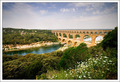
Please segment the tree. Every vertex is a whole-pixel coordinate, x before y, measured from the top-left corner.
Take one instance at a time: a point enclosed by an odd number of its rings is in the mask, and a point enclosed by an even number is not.
[[[117,50],[117,43],[118,45],[117,40],[117,29],[119,28],[115,27],[115,29],[110,32],[105,36],[103,41],[101,43],[104,50],[108,47],[111,48],[116,48]]]
[[[77,63],[77,62],[86,60],[87,59],[87,55],[83,53],[88,49],[86,44],[85,43],[81,43],[78,47],[72,47],[64,51],[63,55],[58,65],[63,68],[66,69],[70,67],[74,67]]]

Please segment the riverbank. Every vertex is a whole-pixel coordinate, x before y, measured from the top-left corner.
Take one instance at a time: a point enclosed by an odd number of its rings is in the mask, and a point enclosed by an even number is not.
[[[55,51],[63,51],[71,47],[73,46],[71,46],[66,44],[62,47],[61,47],[57,50]]]
[[[40,43],[42,42],[36,42],[38,43],[34,43],[22,45],[17,45],[19,44],[15,45],[3,45],[3,52],[17,51],[22,50],[26,50],[27,49],[40,47],[47,46],[56,45],[61,43],[59,42],[44,42]]]

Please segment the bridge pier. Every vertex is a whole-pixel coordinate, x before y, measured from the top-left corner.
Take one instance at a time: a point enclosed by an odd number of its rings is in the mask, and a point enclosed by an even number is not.
[[[84,35],[80,35],[80,43],[83,43],[84,41]]]
[[[69,41],[68,43],[69,39],[69,33],[65,34],[67,35],[67,41],[66,39],[67,45],[69,45]]]
[[[61,44],[63,41],[63,33],[61,33]]]
[[[92,41],[91,45],[95,45],[95,42],[96,36],[93,35],[92,37],[91,35]]]

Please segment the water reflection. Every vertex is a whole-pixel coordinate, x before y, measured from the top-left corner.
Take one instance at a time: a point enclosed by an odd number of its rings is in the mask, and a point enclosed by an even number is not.
[[[50,46],[42,47],[38,48],[34,48],[25,50],[15,51],[9,52],[5,52],[2,54],[11,55],[17,54],[20,55],[25,55],[29,53],[40,54],[44,53],[48,53],[56,50],[60,48],[62,45],[54,45]]]

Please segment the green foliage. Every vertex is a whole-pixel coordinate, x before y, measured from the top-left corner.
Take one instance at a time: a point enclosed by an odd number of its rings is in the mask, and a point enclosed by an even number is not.
[[[71,35],[69,35],[69,38],[73,38],[73,36]]]
[[[35,61],[33,62],[28,66],[27,66],[23,69],[25,72],[25,78],[30,79],[35,79],[37,74],[38,74],[38,73],[42,68],[43,66],[40,59],[39,61]]]
[[[55,51],[48,54],[54,57],[60,57],[64,54],[63,53],[62,51]]]
[[[108,33],[104,38],[104,39],[101,44],[104,49],[108,48],[106,47],[112,48],[116,48],[117,50],[117,43],[118,45],[117,40],[117,35],[118,37],[117,29],[119,28],[115,27],[115,29]]]
[[[17,54],[12,55],[14,56],[7,55],[3,55],[3,62],[8,61],[14,60],[19,58],[22,57],[17,55]]]
[[[46,73],[48,69],[49,70],[58,69],[58,65],[57,65],[60,60],[61,57],[63,53],[62,51],[56,51],[58,52],[54,51],[56,52],[41,54],[28,54],[24,56],[22,56],[15,58],[17,55],[10,56],[4,55],[3,54],[3,59],[5,59],[7,60],[4,60],[3,65],[3,79],[35,79],[36,77],[36,75],[41,75],[42,73]]]
[[[90,36],[89,35],[85,35],[84,39],[90,38]]]
[[[80,39],[80,35],[77,34],[75,37],[75,38],[79,37]]]
[[[115,48],[108,48],[110,47],[106,48],[105,52],[106,51],[107,54],[108,52],[107,56],[111,57],[109,58],[115,58],[113,57],[117,58],[117,49]]]
[[[73,67],[74,67],[78,60],[79,61],[83,61],[88,57],[82,54],[88,49],[86,44],[85,43],[81,43],[78,47],[72,47],[66,50],[65,51],[63,54],[63,55],[59,63],[59,66],[66,69],[66,68]]]
[[[78,51],[74,48],[72,48],[68,49],[68,52],[65,51],[66,52],[66,56],[64,52],[63,56],[63,60],[61,57],[60,65],[64,68],[68,67],[67,68],[66,70],[60,70],[60,72],[56,74],[54,74],[48,79],[117,79],[117,60],[118,62],[117,57],[117,29],[116,27],[113,31],[108,33],[109,34],[105,36],[103,41],[101,41],[103,42],[97,45],[98,46],[91,47],[86,50],[82,53],[80,53],[81,57],[80,56],[81,61],[76,60],[78,61],[78,65],[73,67],[76,67],[73,69],[71,69],[72,65],[69,65],[69,62],[75,65],[75,60],[71,59],[74,58],[77,55],[74,55],[74,57],[70,54],[74,54],[75,53],[74,50],[78,53],[80,52]],[[72,62],[68,61],[66,60],[72,60]],[[81,48],[79,45],[79,49]],[[81,52],[84,48],[81,50],[80,50]],[[67,54],[68,53],[68,56]]]
[[[38,54],[28,54],[24,56],[17,56],[19,55],[9,56],[3,55],[3,79],[35,79],[37,75],[37,79],[117,79],[117,64],[118,66],[117,59],[117,29],[116,27],[114,31],[107,33],[109,34],[105,36],[103,41],[99,45],[88,48],[87,49],[87,45],[85,43],[81,43],[78,47],[72,47],[65,50],[64,52],[60,51],[50,53],[42,54],[36,55]],[[31,36],[32,39],[35,36]],[[53,72],[56,70],[57,70],[57,72]],[[32,31],[31,29],[30,31]],[[49,72],[50,71],[52,72]]]
[[[67,37],[66,34],[63,34],[63,37]]]
[[[102,47],[94,46],[93,46],[89,48],[88,49],[84,54],[86,54],[89,58],[92,57],[97,57],[101,56],[101,54],[105,52]]]
[[[113,66],[115,65],[114,60],[113,58],[112,61],[109,57],[101,55],[100,57],[94,58],[89,58],[87,61],[83,62],[78,62],[78,65],[76,65],[75,69],[60,70],[57,74],[55,74],[53,73],[51,77],[47,78],[50,79],[63,79],[61,80],[66,79],[89,79],[87,80],[92,79],[117,79],[117,69]]]
[[[13,61],[8,61],[3,63],[3,79],[20,79],[24,78],[23,75],[24,71],[23,68],[31,63],[29,62],[25,62],[17,60],[11,60]]]
[[[20,44],[28,44],[41,41],[50,41],[54,42],[57,41],[57,37],[49,30],[34,30],[20,29],[5,28],[3,28],[3,44],[15,44],[13,45]]]
[[[46,74],[44,73],[42,74],[36,77],[38,78],[35,79],[42,79],[40,80],[44,79],[47,79]]]

